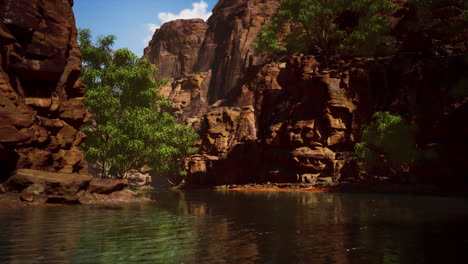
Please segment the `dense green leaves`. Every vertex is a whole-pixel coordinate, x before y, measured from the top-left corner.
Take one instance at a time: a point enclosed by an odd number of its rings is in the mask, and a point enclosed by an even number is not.
[[[414,127],[406,122],[401,116],[393,115],[388,112],[376,112],[374,115],[374,120],[363,129],[362,138],[362,142],[355,144],[355,154],[357,159],[361,162],[362,168],[368,172],[378,173],[379,175],[386,174],[390,176],[396,176],[406,178],[409,176],[411,168],[416,161],[436,159],[436,152],[418,150],[413,135],[415,131]]]
[[[401,116],[393,115],[388,112],[376,112],[374,115],[374,121],[367,125],[363,131],[361,143],[356,144],[355,151],[358,158],[363,161],[366,169],[371,169],[377,165],[380,160],[379,158],[384,158],[389,162],[391,166],[396,168],[401,165],[410,163],[416,158],[416,145],[412,136],[411,135],[413,128],[405,122],[405,121]]]
[[[372,55],[384,44],[392,39],[385,34],[389,33],[389,22],[381,15],[394,9],[395,5],[388,0],[282,0],[281,5],[274,17],[272,23],[264,26],[253,46],[257,53],[262,54],[274,55],[286,50],[290,52],[312,52],[320,54],[326,64],[331,56],[339,52],[357,55]],[[351,17],[358,17],[358,22],[356,26],[343,25],[338,22],[347,14]],[[285,27],[289,28],[290,33],[280,40],[280,32]]]
[[[461,13],[462,19],[460,20],[455,19],[451,22],[446,33],[457,34],[461,34],[463,31],[466,34],[468,26],[468,1],[464,0],[408,0],[408,4],[414,11],[414,16],[412,20],[408,21],[408,29],[415,32],[423,30],[424,26],[430,23],[434,18],[433,14],[433,10],[444,7],[453,7],[461,9],[462,15]]]
[[[79,31],[79,41],[81,45],[83,57],[82,79],[87,87],[85,103],[88,109],[93,115],[91,122],[83,127],[84,132],[88,135],[89,139],[84,145],[85,153],[88,160],[96,162],[100,165],[102,177],[107,177],[110,170],[116,171],[120,176],[133,169],[148,167],[159,173],[174,177],[180,173],[183,158],[195,152],[193,144],[197,137],[191,127],[177,125],[174,116],[164,111],[170,105],[157,90],[166,80],[154,80],[150,77],[156,69],[146,60],[140,60],[128,49],[111,50],[115,36],[98,37],[96,44],[92,42],[91,33],[87,28]]]

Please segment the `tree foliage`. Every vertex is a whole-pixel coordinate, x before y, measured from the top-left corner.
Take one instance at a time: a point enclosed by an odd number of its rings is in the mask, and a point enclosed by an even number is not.
[[[100,37],[93,43],[90,29],[79,30],[79,40],[81,47],[83,60],[82,79],[87,88],[86,96],[84,101],[87,108],[93,115],[92,120],[82,130],[88,135],[88,139],[84,146],[85,154],[88,160],[97,162],[100,166],[102,177],[107,177],[111,169],[117,172],[119,176],[133,169],[137,170],[146,166],[158,173],[173,176],[180,174],[181,159],[197,151],[193,145],[198,136],[194,132],[192,128],[187,126],[177,125],[174,117],[167,112],[169,104],[157,90],[167,81],[151,79],[152,73],[156,70],[147,60],[139,59],[128,49],[112,50],[115,39],[113,35]]]
[[[374,121],[369,124],[363,129],[362,138],[362,142],[355,144],[355,154],[358,160],[362,162],[362,166],[366,171],[371,172],[380,169],[387,169],[393,176],[407,176],[410,167],[420,154],[417,150],[415,141],[412,135],[414,127],[408,124],[401,116],[393,115],[388,112],[376,112],[374,115]]]
[[[420,31],[424,28],[423,27],[432,22],[434,18],[433,14],[433,10],[438,8],[445,7],[454,7],[458,8],[462,10],[461,14],[462,18],[461,20],[452,21],[452,22],[449,28],[449,32],[445,33],[460,34],[467,33],[468,23],[468,1],[464,0],[408,0],[408,6],[414,10],[414,18],[408,22],[408,29],[415,32]]]
[[[281,4],[271,23],[264,26],[261,32],[254,43],[253,47],[258,54],[274,55],[284,51],[295,52],[313,52],[321,55],[326,64],[331,56],[339,52],[357,55],[372,55],[387,42],[392,39],[386,34],[390,31],[389,22],[382,14],[392,11],[396,6],[389,0],[280,0]],[[353,25],[343,25],[339,20],[348,19],[352,20],[357,17],[357,23]],[[287,26],[290,32],[281,40],[279,32]]]

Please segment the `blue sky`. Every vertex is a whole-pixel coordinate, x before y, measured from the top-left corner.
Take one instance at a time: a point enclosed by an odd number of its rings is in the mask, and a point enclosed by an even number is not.
[[[92,30],[93,36],[113,34],[117,36],[117,40],[114,49],[126,47],[133,51],[139,57],[143,55],[143,50],[148,42],[151,38],[156,28],[165,22],[179,18],[200,18],[207,19],[217,0],[75,0],[73,9],[75,14],[76,22],[78,28],[88,28]]]

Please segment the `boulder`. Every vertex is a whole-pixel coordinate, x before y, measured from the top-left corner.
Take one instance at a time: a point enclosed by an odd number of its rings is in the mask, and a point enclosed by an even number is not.
[[[34,183],[23,190],[22,193],[31,193],[36,195],[43,194],[46,190],[45,186],[43,184],[35,183]]]
[[[151,184],[152,182],[152,178],[150,173],[149,172],[141,171],[131,171],[127,176],[128,184],[133,188],[139,188],[143,186],[147,186]]]
[[[61,196],[74,195],[79,191],[87,188],[92,179],[92,176],[81,174],[73,174],[57,173],[26,169],[19,169],[16,173],[9,178],[3,185],[8,191],[16,191],[20,192],[28,188],[28,187],[35,190],[38,184],[44,186],[44,193],[50,195],[57,195]],[[36,185],[36,187],[29,187],[34,185]]]
[[[335,158],[335,153],[329,149],[327,148],[317,147],[313,149],[312,149],[308,147],[300,147],[302,148],[298,148],[291,152],[292,157],[303,158],[315,159],[328,160],[334,160]]]
[[[20,194],[20,198],[22,201],[31,202],[34,200],[35,196],[33,193],[27,192],[23,192]]]
[[[18,143],[26,141],[29,137],[29,136],[17,130],[14,126],[0,124],[0,143]]]
[[[82,191],[77,194],[78,201],[83,204],[93,204],[123,202],[145,201],[149,199],[142,197],[138,197],[138,193],[128,190],[122,190],[120,191],[113,192],[109,194],[90,193],[89,191]]]
[[[109,198],[114,201],[125,202],[135,201],[139,201],[143,200],[139,198],[137,193],[133,191],[127,190],[124,190],[120,191],[114,192],[109,195]]]
[[[128,186],[128,180],[125,179],[123,180],[101,179],[94,178],[90,183],[88,187],[87,191],[91,193],[106,194],[110,194],[110,193],[123,190],[124,188]]]

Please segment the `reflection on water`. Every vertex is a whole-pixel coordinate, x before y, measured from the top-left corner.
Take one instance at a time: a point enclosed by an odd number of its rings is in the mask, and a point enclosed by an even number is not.
[[[153,194],[154,202],[119,206],[78,206],[0,211],[0,263],[210,263],[412,263],[458,263],[468,257],[468,213],[466,199],[377,195],[269,192],[197,191],[183,192],[162,191]]]

